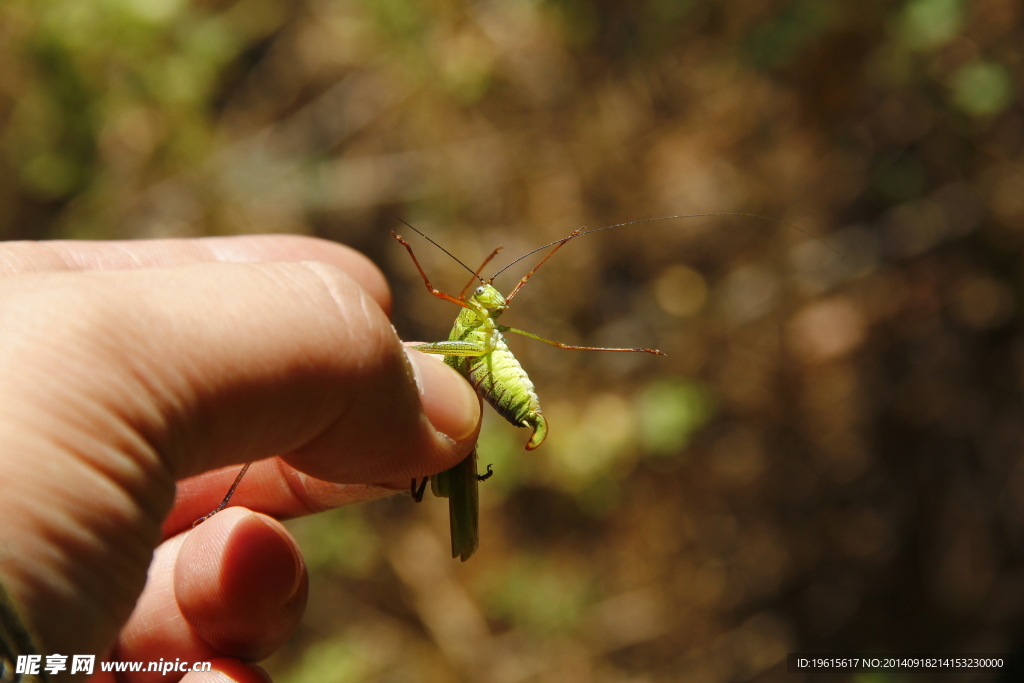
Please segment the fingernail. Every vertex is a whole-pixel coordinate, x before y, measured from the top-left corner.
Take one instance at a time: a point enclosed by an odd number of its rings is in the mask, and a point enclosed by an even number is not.
[[[413,369],[425,414],[436,430],[456,441],[461,441],[470,437],[476,429],[480,419],[480,402],[475,392],[468,382],[454,370],[446,365],[439,358],[433,358],[407,347],[406,351]]]
[[[304,563],[288,533],[280,523],[264,516],[252,513],[252,518],[273,531],[279,537],[275,539],[282,547],[274,549],[273,554],[268,550],[262,554],[264,558],[269,557],[277,560],[276,563],[264,561],[263,572],[269,575],[276,574],[274,586],[280,592],[280,604],[286,604],[293,599],[303,584],[305,573]],[[269,548],[273,548],[269,539],[264,544]],[[273,591],[267,590],[268,595]],[[292,581],[287,581],[290,576]]]

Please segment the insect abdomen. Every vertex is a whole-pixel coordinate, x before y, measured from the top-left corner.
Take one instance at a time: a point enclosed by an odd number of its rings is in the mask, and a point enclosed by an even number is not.
[[[521,365],[508,348],[503,337],[498,332],[495,347],[491,352],[479,357],[460,358],[464,365],[460,368],[478,393],[501,415],[513,425],[530,427],[534,431],[526,447],[531,451],[543,442],[547,433],[547,424],[540,407],[539,401],[533,384]],[[462,338],[483,333],[474,331],[467,334]]]

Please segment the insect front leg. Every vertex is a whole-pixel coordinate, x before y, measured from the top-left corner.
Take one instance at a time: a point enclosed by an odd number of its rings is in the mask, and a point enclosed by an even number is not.
[[[472,309],[464,300],[445,293],[439,290],[433,286],[414,253],[409,243],[396,233],[392,232],[392,236],[405,247],[408,252],[421,276],[428,291],[434,296],[457,304],[465,308]]]
[[[431,480],[429,476],[423,478],[422,482],[417,487],[417,479],[413,477],[411,485],[411,493],[414,501],[418,503],[422,501],[425,491],[427,483]]]
[[[558,242],[554,249],[544,256],[539,263],[522,278],[520,280],[510,294],[505,298],[506,304],[512,300],[518,292],[541,266],[556,252],[569,241],[584,233],[582,227],[575,230],[568,236]],[[493,281],[494,277],[490,279]]]
[[[546,343],[553,346],[564,349],[577,350],[609,351],[622,352],[643,352],[664,356],[668,355],[656,349],[642,348],[589,347],[564,344],[520,329],[504,326],[498,326],[498,329],[503,332],[510,332]]]

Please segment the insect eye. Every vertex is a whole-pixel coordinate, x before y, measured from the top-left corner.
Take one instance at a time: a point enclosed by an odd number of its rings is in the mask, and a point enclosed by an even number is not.
[[[476,294],[479,295],[483,294],[485,290],[485,289],[482,285],[478,287],[477,287],[475,291]]]

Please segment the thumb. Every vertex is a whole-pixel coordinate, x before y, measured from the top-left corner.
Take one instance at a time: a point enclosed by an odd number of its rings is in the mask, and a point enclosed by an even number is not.
[[[479,417],[478,399],[465,381],[441,365],[419,375],[431,400],[424,406],[406,353],[379,306],[342,270],[318,263],[216,263],[176,268],[27,275],[6,278],[0,297],[0,478],[0,578],[50,651],[98,651],[109,645],[142,588],[151,554],[173,497],[173,481],[216,467],[286,453],[290,464],[314,476],[339,482],[386,482],[436,472],[457,462],[470,449]]]

